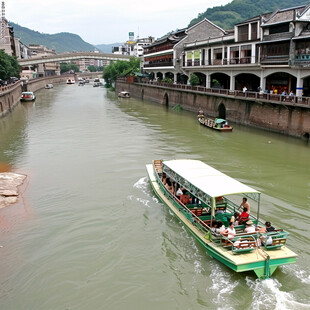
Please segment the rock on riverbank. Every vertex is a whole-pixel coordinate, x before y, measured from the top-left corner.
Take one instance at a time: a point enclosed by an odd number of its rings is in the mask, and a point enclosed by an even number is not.
[[[26,177],[27,176],[19,174],[8,172],[4,173],[0,173],[0,208],[2,208],[12,204],[16,203],[19,194],[18,189],[19,186],[22,185]]]

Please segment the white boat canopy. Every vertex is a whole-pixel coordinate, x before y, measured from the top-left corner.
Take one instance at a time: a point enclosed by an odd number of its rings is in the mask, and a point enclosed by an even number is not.
[[[210,166],[198,160],[193,160],[188,159],[184,160],[172,160],[163,162],[163,172],[175,179],[175,181],[179,181],[184,187],[190,190],[188,187],[193,187],[205,194],[211,198],[237,194],[250,194],[247,196],[254,196],[255,201],[261,193],[258,191],[230,177]]]

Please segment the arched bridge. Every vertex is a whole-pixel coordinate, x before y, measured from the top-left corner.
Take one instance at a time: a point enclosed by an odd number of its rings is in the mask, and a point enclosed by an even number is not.
[[[53,55],[49,55],[38,57],[34,57],[27,59],[18,60],[19,64],[22,66],[39,65],[37,64],[56,62],[64,62],[72,60],[85,59],[89,59],[108,60],[112,61],[121,60],[129,61],[130,57],[130,56],[121,55],[115,54],[102,53],[92,52],[77,52],[75,53],[65,53]]]

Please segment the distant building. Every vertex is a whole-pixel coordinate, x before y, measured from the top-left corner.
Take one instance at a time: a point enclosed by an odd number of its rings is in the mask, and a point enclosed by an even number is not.
[[[8,55],[17,57],[15,44],[14,35],[14,31],[12,26],[10,26],[6,18],[5,17],[5,6],[3,1],[2,3],[2,14],[0,20],[0,49],[4,51]]]

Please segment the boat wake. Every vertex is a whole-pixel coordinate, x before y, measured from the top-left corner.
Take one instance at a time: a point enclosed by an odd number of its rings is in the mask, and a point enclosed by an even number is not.
[[[281,268],[284,273],[289,274],[296,277],[304,284],[310,284],[310,276],[309,271],[300,269],[299,266],[293,265],[285,265],[287,266],[282,266]]]
[[[158,203],[158,199],[154,196],[150,194],[148,179],[147,177],[141,177],[133,186],[133,187],[141,191],[146,197],[147,198],[135,197],[134,195],[130,195],[129,198],[130,200],[134,200],[135,199],[142,204],[147,207],[150,207],[149,202],[150,204],[151,200],[155,202],[156,203]]]
[[[234,292],[234,290],[238,285],[238,281],[229,281],[230,277],[230,273],[224,271],[215,261],[210,261],[210,265],[211,269],[210,279],[212,279],[212,285],[210,288],[213,292],[212,296],[214,296],[213,299],[214,304],[223,305],[222,309],[229,310],[234,308],[229,306],[230,300],[231,300],[231,296]],[[221,307],[217,308],[221,310]]]
[[[267,279],[262,281],[258,280],[254,280],[247,277],[246,280],[248,285],[253,291],[253,299],[251,309],[260,309],[273,310],[271,309],[279,310],[302,309],[309,309],[309,304],[305,304],[297,301],[292,293],[281,291],[282,284],[275,279]]]

